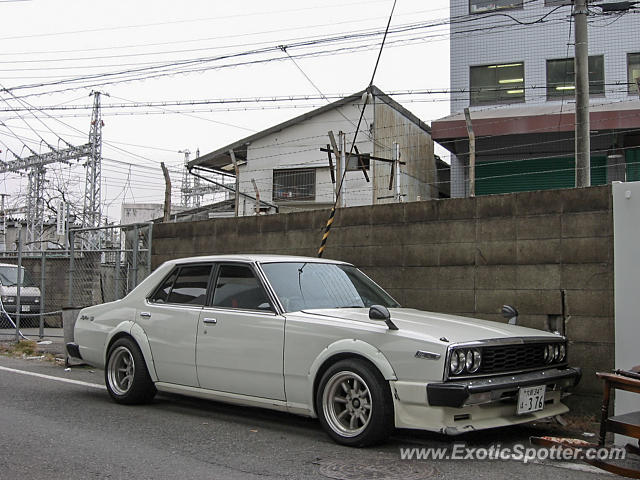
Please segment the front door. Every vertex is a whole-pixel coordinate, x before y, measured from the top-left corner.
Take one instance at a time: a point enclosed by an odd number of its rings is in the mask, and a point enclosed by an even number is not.
[[[214,291],[210,305],[203,307],[198,325],[196,356],[197,374],[200,387],[223,392],[281,400],[285,400],[283,372],[283,353],[285,318],[276,314],[260,281],[250,265],[237,263],[219,264],[215,274]]]

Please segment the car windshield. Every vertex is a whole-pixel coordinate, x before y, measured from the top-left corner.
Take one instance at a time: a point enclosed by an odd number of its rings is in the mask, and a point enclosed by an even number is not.
[[[382,305],[386,307],[399,307],[398,303],[389,295],[364,274],[355,267],[347,265],[310,262],[283,262],[281,263],[263,263],[262,267],[268,279],[286,312],[293,312],[308,309],[347,308],[367,308],[373,305]]]
[[[4,286],[16,286],[18,282],[18,268],[10,266],[0,266],[0,283]],[[22,276],[21,274],[22,280],[21,286],[26,287],[36,286],[28,272],[23,267],[21,268]]]

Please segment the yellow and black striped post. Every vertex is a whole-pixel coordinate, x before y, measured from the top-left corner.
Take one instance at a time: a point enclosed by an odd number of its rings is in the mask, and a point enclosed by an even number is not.
[[[322,257],[331,228],[334,218],[336,210],[336,206],[333,206],[330,213],[330,216],[326,224],[325,229],[319,249],[317,254],[318,258]]]

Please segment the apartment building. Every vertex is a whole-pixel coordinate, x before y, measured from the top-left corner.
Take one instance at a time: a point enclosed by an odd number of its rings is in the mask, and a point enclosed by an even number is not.
[[[451,196],[469,195],[469,148],[468,133],[463,110],[468,106],[476,142],[476,195],[517,191],[571,187],[575,185],[574,138],[575,123],[574,26],[572,1],[560,0],[450,0],[451,29],[451,114],[432,123],[432,138],[451,152]],[[591,139],[591,176],[593,185],[619,180],[640,180],[640,100],[637,81],[640,76],[640,9],[616,10],[616,6],[605,2],[590,3],[588,20]]]

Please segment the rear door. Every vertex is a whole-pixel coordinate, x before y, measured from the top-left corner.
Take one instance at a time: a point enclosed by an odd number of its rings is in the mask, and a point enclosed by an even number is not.
[[[198,326],[196,357],[198,379],[201,387],[223,392],[280,400],[285,400],[283,372],[283,355],[285,319],[276,313],[256,272],[250,264],[234,263],[220,263],[214,274],[214,290],[210,303],[202,309]]]
[[[177,267],[168,275],[152,296],[148,298],[144,308],[137,311],[137,322],[142,326],[148,338],[158,379],[162,382],[198,387],[195,359],[197,327],[202,309],[206,301],[212,268],[212,264],[191,264]]]

